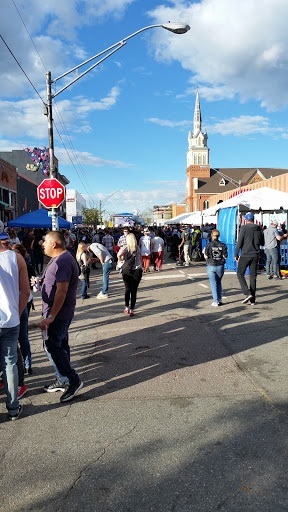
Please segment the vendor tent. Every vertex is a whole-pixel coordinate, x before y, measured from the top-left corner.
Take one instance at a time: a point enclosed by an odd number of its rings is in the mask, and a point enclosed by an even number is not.
[[[192,212],[188,215],[189,216],[184,218],[184,220],[180,221],[180,223],[187,224],[201,225],[204,223],[214,223],[216,224],[217,219],[215,215],[211,215],[207,217],[206,216],[204,221],[203,217],[205,210],[203,211],[198,211]]]
[[[48,217],[48,210],[44,209],[38,209],[38,210],[23,215],[13,220],[7,222],[8,227],[36,228],[48,228],[52,229],[52,217]],[[61,217],[58,217],[59,228],[63,229],[69,229],[75,226]]]
[[[185,223],[185,218],[190,216],[192,214],[190,213],[184,213],[169,219],[165,220],[163,223],[163,224],[167,224],[171,225],[172,224]]]
[[[260,211],[272,213],[281,210],[288,210],[288,193],[272,189],[268,187],[263,187],[261,188],[244,192],[231,198],[208,209],[203,211],[203,216],[214,215],[220,210],[224,208],[228,208],[238,206],[240,211],[249,211],[258,212]]]
[[[228,250],[228,256],[225,267],[231,270],[237,270],[237,266],[235,260],[235,245],[238,231],[240,224],[240,216],[244,214],[248,211],[254,212],[256,222],[263,223],[263,218],[267,213],[268,221],[271,214],[275,218],[278,212],[282,212],[286,218],[288,209],[288,194],[284,192],[275,190],[268,187],[264,187],[259,189],[248,191],[235,196],[204,211],[203,212],[205,222],[206,215],[212,215],[218,213],[217,229],[220,231],[220,241],[226,243]]]

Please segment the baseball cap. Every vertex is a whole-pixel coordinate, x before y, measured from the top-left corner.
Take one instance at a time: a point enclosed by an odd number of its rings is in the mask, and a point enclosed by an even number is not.
[[[9,236],[3,231],[4,232],[0,233],[0,240],[4,240],[9,239]]]
[[[247,220],[250,221],[254,221],[254,214],[250,212],[249,212],[243,217]]]

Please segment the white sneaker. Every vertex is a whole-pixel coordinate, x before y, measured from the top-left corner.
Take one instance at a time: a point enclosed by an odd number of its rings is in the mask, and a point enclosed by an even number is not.
[[[104,294],[101,292],[97,295],[97,299],[108,299],[108,294]]]
[[[215,302],[214,302],[210,305],[214,307],[219,307],[219,303]]]

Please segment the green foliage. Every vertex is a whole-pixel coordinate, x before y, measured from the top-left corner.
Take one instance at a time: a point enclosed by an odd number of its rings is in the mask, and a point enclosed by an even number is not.
[[[83,219],[83,223],[90,225],[96,225],[100,223],[100,213],[98,209],[96,208],[83,208],[82,213]]]

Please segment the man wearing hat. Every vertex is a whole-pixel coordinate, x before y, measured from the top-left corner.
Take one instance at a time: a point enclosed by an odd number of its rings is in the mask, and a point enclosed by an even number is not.
[[[280,236],[280,235],[277,229],[277,221],[272,219],[270,225],[264,232],[264,238],[265,242],[264,249],[266,257],[266,271],[267,279],[271,279],[270,270],[271,262],[272,260],[273,271],[273,275],[274,279],[278,277],[278,264],[279,258],[278,245],[278,241],[280,242],[284,237],[287,238],[287,235]]]
[[[243,293],[245,297],[242,303],[245,304],[249,302],[253,305],[255,304],[257,270],[257,268],[260,251],[260,246],[264,244],[264,239],[262,229],[259,225],[254,224],[254,213],[248,212],[244,217],[246,224],[241,227],[235,253],[235,259],[238,263],[237,276]],[[250,291],[245,278],[245,273],[248,267],[250,272]],[[242,254],[239,256],[240,249]]]

